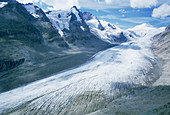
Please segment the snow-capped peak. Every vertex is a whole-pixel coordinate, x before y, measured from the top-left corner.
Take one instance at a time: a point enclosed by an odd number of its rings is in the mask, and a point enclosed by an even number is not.
[[[147,23],[143,23],[143,24],[135,26],[135,27],[129,29],[132,30],[136,30],[147,29],[151,29],[155,28],[155,27]]]
[[[39,8],[33,4],[31,3],[27,3],[29,4],[25,4],[24,6],[29,13],[36,18],[37,18],[41,17],[37,14],[37,10],[41,9]]]
[[[88,12],[83,12],[83,17],[86,21],[94,19],[97,19],[92,13]]]
[[[74,6],[70,9],[73,9],[79,12],[79,9],[75,6]]]
[[[77,20],[77,21],[82,22],[82,19],[81,19],[79,14],[80,12],[76,6],[74,6],[71,8],[71,12],[76,16]]]
[[[61,31],[65,29],[69,30],[69,24],[71,17],[70,13],[71,12],[67,11],[57,10],[59,11],[54,11],[48,12],[46,13],[47,17],[48,17],[55,28],[61,32],[59,33],[63,33]]]
[[[100,20],[92,14],[88,12],[83,12],[83,13],[75,6],[73,6],[70,11],[65,11],[61,10],[57,11],[51,11],[46,13],[47,16],[50,20],[53,25],[59,32],[62,37],[64,35],[63,30],[65,29],[70,30],[70,22],[71,24],[73,20],[80,23],[79,27],[80,25],[81,30],[85,31],[86,30],[84,24],[87,24],[90,30],[90,32],[102,40],[107,42],[115,44],[115,42],[117,43],[121,43],[127,39],[127,38],[123,35],[127,33],[123,32],[122,34],[122,30],[112,24],[102,20]],[[123,36],[124,40],[120,42],[120,36]]]
[[[113,30],[117,28],[117,27],[110,23],[106,21],[102,20],[100,20],[100,21],[102,25],[105,29],[113,29]],[[118,29],[119,29],[119,28],[118,27]]]
[[[81,22],[82,20],[79,15],[80,12],[76,6],[73,6],[70,11],[59,10],[55,11],[51,11],[46,13],[47,17],[48,17],[55,28],[62,34],[59,35],[63,36],[63,32],[61,32],[65,29],[70,30],[70,26],[69,26],[72,15],[70,14],[72,13],[76,16],[77,20],[77,21]]]
[[[8,4],[8,2],[0,2],[0,8],[2,8]]]
[[[143,24],[135,26],[135,27],[127,29],[130,31],[136,32],[134,33],[139,36],[143,36],[151,34],[153,34],[153,31],[159,30],[158,29],[151,25],[146,23],[143,23]],[[160,28],[160,30],[164,29],[165,28]]]
[[[102,32],[104,29],[104,28],[98,18],[96,17],[92,14],[88,12],[84,12],[83,15],[83,17],[86,22],[89,26],[97,28],[101,30]]]

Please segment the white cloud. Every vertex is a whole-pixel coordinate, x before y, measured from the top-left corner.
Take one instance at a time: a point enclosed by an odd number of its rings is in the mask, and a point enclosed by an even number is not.
[[[17,0],[18,2],[26,4],[27,3],[35,3],[41,1],[39,0]]]
[[[65,10],[69,9],[73,6],[75,5],[76,6],[79,8],[92,9],[100,10],[109,9],[119,8],[123,9],[123,8],[131,6],[133,8],[148,8],[154,6],[159,5],[164,2],[165,3],[170,3],[166,0],[16,0],[22,3],[34,3],[36,4],[37,2],[44,3],[48,5],[53,6],[53,8],[49,7],[49,10],[58,10],[60,9]]]
[[[149,21],[153,21],[153,18],[151,17],[142,17],[138,18],[140,17],[126,18],[121,18],[125,16],[119,17],[121,16],[117,17],[119,16],[109,15],[103,15],[105,16],[100,16],[97,18],[102,19],[107,19],[116,20],[128,22],[137,24],[148,23]]]
[[[79,0],[80,6],[81,8],[96,9],[100,9],[101,10],[106,9],[110,9],[119,8],[128,7],[130,3],[129,0]]]
[[[53,8],[48,7],[51,9],[49,10],[58,10],[62,9],[63,10],[67,10],[74,6],[77,6],[79,8],[80,7],[79,4],[79,0],[17,0],[18,2],[23,3],[35,3],[39,2],[42,3],[42,2],[48,5],[53,6]]]
[[[49,10],[57,10],[62,9],[63,10],[67,10],[74,6],[77,6],[79,9],[80,5],[79,7],[79,1],[77,0],[41,0],[41,2],[43,2],[48,5],[53,6],[53,8]]]
[[[133,8],[149,8],[153,6],[156,6],[158,2],[157,0],[130,0],[130,6]]]
[[[128,12],[124,9],[117,10],[121,13],[126,13]]]
[[[130,3],[129,0],[120,0],[122,1],[118,0],[16,0],[22,3],[34,3],[38,2],[42,3],[42,2],[48,5],[53,6],[53,9],[50,10],[57,10],[61,9],[64,10],[69,9],[73,6],[75,5],[76,6],[79,8],[94,9],[101,10],[105,9],[118,8],[128,7]]]
[[[119,18],[113,15],[107,14],[109,15],[100,16],[97,18],[105,19],[103,18],[110,19],[119,19]]]
[[[114,1],[110,0],[105,0],[106,5],[107,4],[110,4]]]
[[[166,17],[170,15],[170,5],[169,5],[165,3],[166,4],[164,4],[159,7],[154,9],[152,15],[152,17],[160,18],[164,19]]]

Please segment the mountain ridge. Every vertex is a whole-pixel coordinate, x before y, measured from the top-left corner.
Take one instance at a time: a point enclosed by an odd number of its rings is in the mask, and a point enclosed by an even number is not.
[[[64,36],[62,37],[59,32],[61,30],[57,30],[46,15],[46,13],[40,8],[33,4],[21,4],[14,0],[1,0],[1,2],[9,2],[4,7],[0,8],[0,50],[1,48],[0,57],[0,85],[0,92],[9,90],[34,81],[47,77],[52,74],[69,68],[77,66],[85,62],[93,55],[99,51],[106,49],[115,45],[111,44],[104,41],[92,34],[87,24],[86,24],[83,19],[81,23],[77,23],[76,15],[74,14],[70,15],[72,16],[71,22],[69,22],[70,30],[65,29],[63,30]],[[45,67],[48,66],[48,68]]]

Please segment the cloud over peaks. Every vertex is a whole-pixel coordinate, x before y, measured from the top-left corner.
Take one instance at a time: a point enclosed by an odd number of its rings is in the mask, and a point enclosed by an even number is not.
[[[160,18],[164,19],[166,17],[170,15],[170,5],[169,5],[165,3],[166,4],[164,4],[159,7],[154,9],[152,15],[152,17]]]
[[[156,0],[130,0],[130,6],[133,8],[150,8],[157,5],[158,1]]]
[[[74,6],[77,6],[79,8],[80,7],[79,4],[79,0],[17,0],[18,2],[25,3],[38,3],[36,2],[44,3],[48,5],[53,7],[54,8],[49,8],[49,10],[57,10],[62,9],[63,10],[67,10]]]

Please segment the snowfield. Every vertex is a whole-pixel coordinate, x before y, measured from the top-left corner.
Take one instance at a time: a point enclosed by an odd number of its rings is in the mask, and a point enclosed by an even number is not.
[[[37,10],[39,10],[39,8],[32,4],[27,4],[23,6],[27,9],[26,10],[34,17],[37,18],[41,17],[37,14]]]
[[[103,101],[110,97],[117,98],[122,95],[126,92],[131,88],[137,88],[143,86],[151,86],[159,77],[161,73],[160,70],[160,66],[150,47],[152,42],[151,37],[158,33],[162,32],[165,28],[155,28],[147,24],[143,24],[141,25],[127,30],[129,33],[133,34],[134,38],[128,38],[132,40],[128,42],[115,47],[100,52],[95,55],[86,63],[75,69],[70,70],[50,77],[42,80],[37,81],[22,87],[0,94],[0,113],[19,114],[55,114],[80,114],[93,112],[99,109],[103,105],[104,105],[109,101]]]

